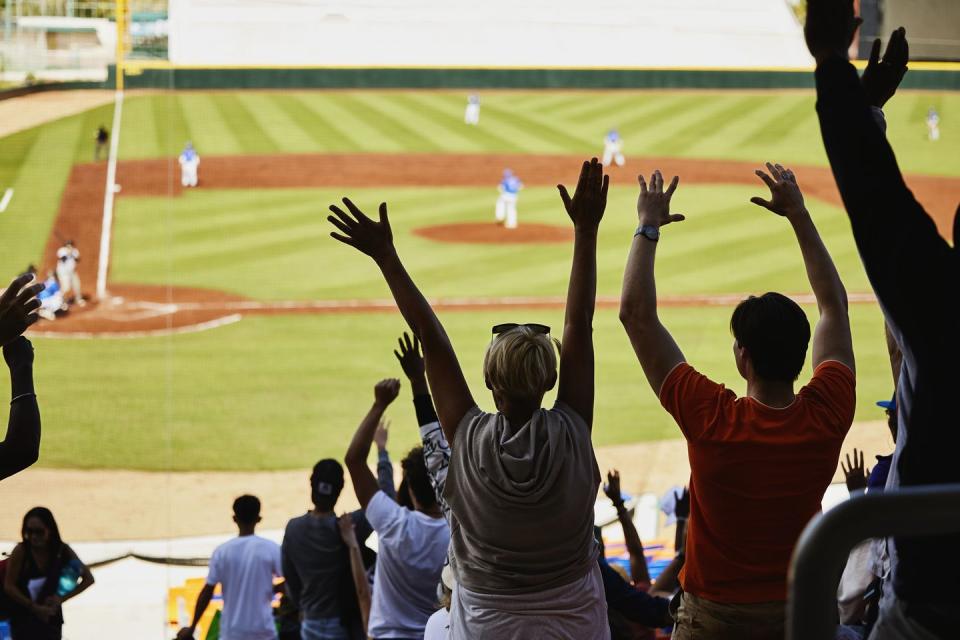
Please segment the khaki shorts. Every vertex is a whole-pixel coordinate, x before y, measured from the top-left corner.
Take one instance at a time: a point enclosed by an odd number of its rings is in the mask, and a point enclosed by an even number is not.
[[[786,603],[781,601],[743,604],[724,604],[700,598],[689,593],[684,593],[678,610],[675,615],[675,624],[672,640],[783,640],[785,633],[785,617]]]

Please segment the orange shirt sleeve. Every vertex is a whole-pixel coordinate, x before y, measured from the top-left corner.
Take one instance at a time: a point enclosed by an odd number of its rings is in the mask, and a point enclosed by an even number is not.
[[[714,382],[685,362],[676,366],[668,375],[661,388],[659,398],[663,406],[674,418],[687,440],[696,440],[704,437],[721,422],[727,406],[733,402],[735,395],[723,385]]]
[[[815,371],[811,380],[801,391],[806,400],[818,408],[824,415],[826,424],[835,425],[845,433],[853,422],[856,406],[856,382],[854,373],[845,365],[837,361],[829,360],[820,364]]]

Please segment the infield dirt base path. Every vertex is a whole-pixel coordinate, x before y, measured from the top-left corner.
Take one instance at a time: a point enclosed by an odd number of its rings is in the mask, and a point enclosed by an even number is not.
[[[249,492],[263,500],[263,529],[283,529],[288,519],[309,509],[308,483],[310,470],[255,472],[179,472],[169,473],[111,470],[67,470],[38,468],[27,470],[0,483],[0,498],[10,522],[33,506],[43,505],[52,509],[61,524],[65,538],[71,541],[145,540],[227,533],[232,531],[230,506],[235,497]],[[688,483],[689,471],[685,442],[679,439],[600,447],[595,450],[602,475],[614,467],[620,470],[624,490],[632,494],[651,492],[661,495],[672,487]],[[841,450],[846,453],[855,447],[866,452],[866,465],[872,467],[873,455],[890,453],[893,446],[885,422],[854,423]],[[340,513],[357,508],[357,502],[348,479],[337,509]],[[843,473],[837,468],[833,482],[843,482]],[[7,525],[2,536],[10,536],[16,528]]]
[[[200,176],[202,189],[254,189],[314,187],[383,188],[385,200],[391,187],[486,186],[493,190],[506,166],[512,168],[528,186],[553,186],[559,182],[574,185],[583,157],[568,155],[447,154],[363,154],[287,155],[204,157]],[[382,311],[393,307],[388,303],[314,301],[261,303],[219,291],[126,284],[109,286],[111,298],[74,311],[68,317],[36,327],[39,332],[90,336],[98,333],[138,335],[213,326],[246,314],[325,313],[351,311]],[[71,172],[54,229],[46,245],[43,266],[49,268],[63,239],[73,239],[82,252],[80,275],[87,293],[95,287],[107,163],[76,164]],[[636,174],[660,168],[666,175],[681,175],[684,184],[740,184],[757,186],[754,163],[729,161],[647,157],[633,159],[625,166],[609,170],[614,184],[635,184]],[[474,242],[558,242],[569,238],[569,229],[547,225],[523,225],[515,232],[491,225],[465,224],[418,229],[413,232],[437,241]],[[118,164],[119,196],[180,196],[179,167],[173,158],[123,161]],[[951,234],[954,209],[960,198],[960,179],[910,175],[907,181],[945,236]],[[840,206],[840,199],[829,168],[794,166],[806,194]],[[476,308],[480,306],[556,306],[563,301],[527,300],[489,300],[481,304],[452,304],[446,308]],[[716,303],[714,297],[693,297],[664,302],[689,305]]]

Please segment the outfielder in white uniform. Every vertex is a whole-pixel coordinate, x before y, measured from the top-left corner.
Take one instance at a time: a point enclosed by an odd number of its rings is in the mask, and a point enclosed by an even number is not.
[[[604,140],[604,149],[602,163],[605,166],[610,166],[611,162],[615,162],[617,166],[623,166],[625,163],[625,158],[622,152],[623,146],[623,141],[620,137],[616,128],[609,131]]]
[[[181,184],[185,187],[196,187],[198,183],[198,167],[200,163],[200,158],[190,142],[188,142],[185,147],[178,160],[181,167]]]
[[[928,139],[931,141],[935,141],[939,140],[940,136],[939,123],[940,119],[935,107],[930,107],[926,120],[926,122],[928,129]]]
[[[69,301],[72,293],[72,300],[82,307],[85,303],[81,291],[81,285],[79,276],[77,272],[77,264],[80,258],[79,252],[70,240],[57,250],[57,258],[56,275],[60,285],[63,299]]]
[[[498,189],[500,194],[496,204],[495,216],[498,223],[503,223],[506,229],[514,229],[518,226],[517,215],[517,203],[519,191],[523,188],[522,182],[513,173],[510,169],[504,169],[503,178],[499,184]]]
[[[465,124],[475,126],[479,124],[480,112],[480,97],[476,94],[470,94],[468,97],[468,101],[465,112],[464,119]]]

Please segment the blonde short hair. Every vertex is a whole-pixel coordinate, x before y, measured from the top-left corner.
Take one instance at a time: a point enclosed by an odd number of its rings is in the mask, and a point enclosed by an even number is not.
[[[483,362],[484,374],[488,385],[493,391],[514,397],[535,397],[541,395],[552,388],[556,382],[557,368],[557,353],[561,347],[559,342],[526,326],[520,325],[495,337],[487,349]]]

